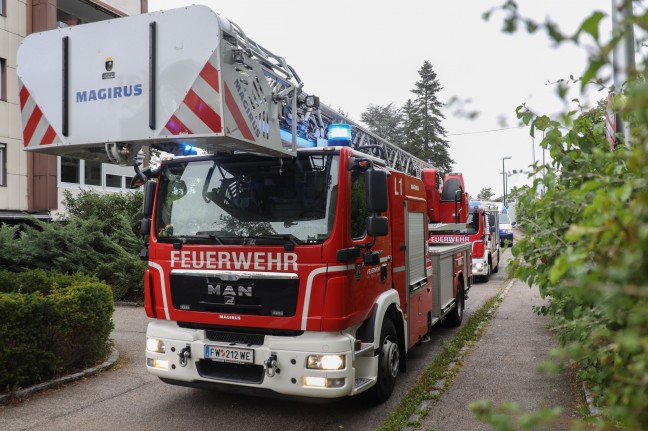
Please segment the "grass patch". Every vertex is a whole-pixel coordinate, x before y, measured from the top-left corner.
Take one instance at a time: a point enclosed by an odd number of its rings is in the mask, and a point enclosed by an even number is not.
[[[452,382],[463,364],[464,354],[463,348],[471,346],[480,339],[498,306],[501,302],[504,286],[499,292],[484,303],[471,317],[468,321],[455,335],[451,341],[442,343],[442,351],[425,370],[409,393],[404,396],[398,406],[380,426],[377,431],[399,430],[407,426],[420,426],[419,420],[427,415],[429,409]],[[419,409],[420,403],[429,399],[427,408]],[[450,367],[453,362],[454,366]]]

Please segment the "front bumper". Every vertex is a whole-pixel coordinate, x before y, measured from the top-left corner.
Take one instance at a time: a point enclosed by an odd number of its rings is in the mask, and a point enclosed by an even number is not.
[[[514,236],[513,232],[506,233],[500,232],[499,238],[500,236],[500,242],[503,243],[507,240],[511,242],[513,242],[514,238]]]
[[[261,345],[253,345],[236,342],[210,341],[205,330],[180,328],[174,321],[155,321],[148,324],[147,338],[159,340],[164,344],[164,353],[146,350],[147,371],[167,382],[188,386],[204,387],[211,382],[215,387],[224,385],[235,386],[243,391],[248,387],[252,393],[265,389],[282,395],[303,397],[334,398],[354,395],[368,388],[366,376],[376,376],[378,360],[373,354],[359,357],[354,352],[354,338],[347,334],[308,332],[293,337],[265,335]],[[215,361],[205,357],[205,345],[253,350],[253,363],[249,364]],[[306,368],[308,356],[314,354],[334,354],[344,356],[344,368],[339,370],[319,370]],[[188,347],[191,355],[182,366],[181,355]],[[276,359],[276,367],[268,367],[268,359]]]
[[[488,274],[488,263],[486,259],[482,258],[473,258],[472,261],[472,275],[475,276],[484,276]]]

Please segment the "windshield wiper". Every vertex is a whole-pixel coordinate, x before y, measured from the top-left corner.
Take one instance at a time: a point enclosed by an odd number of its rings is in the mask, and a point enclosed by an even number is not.
[[[284,248],[288,251],[292,251],[295,245],[303,244],[303,241],[291,234],[276,234],[272,235],[248,235],[243,238],[247,239],[256,239],[279,240],[289,241],[284,244]]]
[[[215,235],[211,234],[197,234],[195,235],[177,235],[169,238],[179,240],[183,243],[188,243],[192,241],[214,241],[220,245],[224,245],[221,239]]]

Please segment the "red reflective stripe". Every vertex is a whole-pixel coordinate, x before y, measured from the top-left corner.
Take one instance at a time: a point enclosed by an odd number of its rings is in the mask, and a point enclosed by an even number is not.
[[[42,117],[42,113],[38,106],[36,106],[25,127],[23,133],[24,141],[24,145],[28,146],[39,123]]]
[[[232,116],[244,138],[252,141],[256,141],[255,140],[249,128],[247,123],[244,118],[237,105],[227,85],[226,84],[224,88],[225,92],[225,99],[227,108],[232,115]]]
[[[20,104],[21,110],[23,109],[29,97],[29,93],[25,86],[23,86],[20,91],[19,96],[20,100]]]
[[[51,126],[49,126],[46,132],[41,140],[41,145],[47,145],[53,143],[54,139],[56,136],[56,134],[54,130]]]
[[[219,88],[218,75],[218,71],[212,64],[208,62],[202,70],[200,75],[216,92],[220,92]]]
[[[192,131],[185,125],[184,125],[174,114],[169,120],[165,127],[168,130],[174,135],[177,135],[181,133],[185,133],[192,134]]]
[[[213,132],[218,133],[222,131],[221,117],[208,105],[191,89],[190,89],[184,101],[185,105],[205,123]]]

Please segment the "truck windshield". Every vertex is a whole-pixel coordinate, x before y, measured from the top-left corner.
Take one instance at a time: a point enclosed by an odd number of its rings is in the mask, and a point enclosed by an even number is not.
[[[160,177],[156,222],[157,237],[162,242],[182,240],[187,243],[200,243],[266,245],[291,243],[296,244],[312,244],[321,243],[329,237],[335,217],[338,185],[338,155],[300,155],[294,158],[283,158],[256,156],[247,154],[174,161],[164,164]]]
[[[508,214],[503,213],[499,213],[499,223],[502,224],[511,224]]]
[[[468,216],[467,222],[467,226],[466,230],[461,233],[463,233],[471,235],[475,234],[479,232],[479,213],[477,212],[471,212]]]

